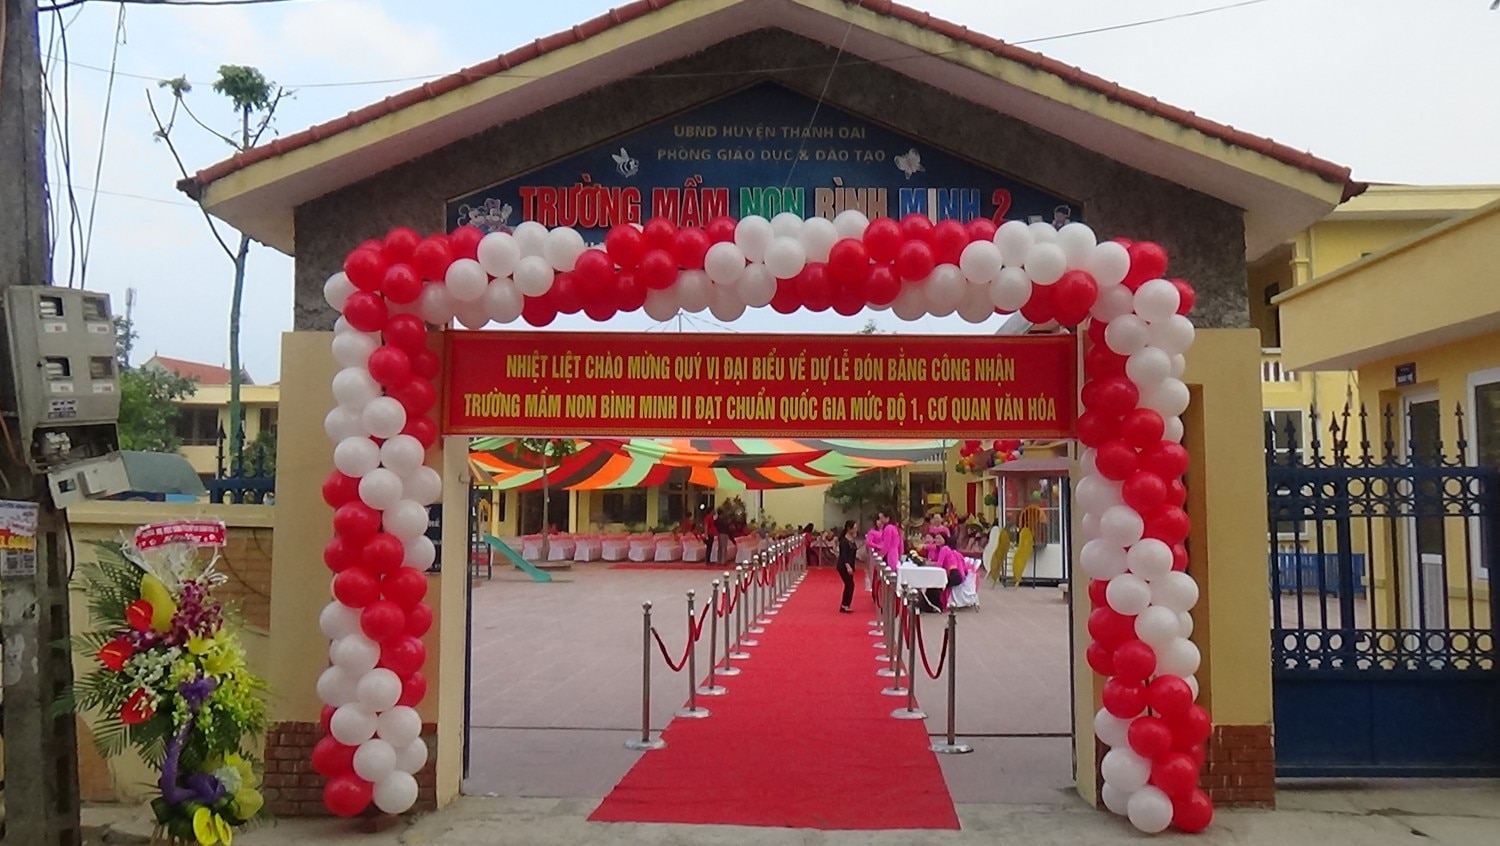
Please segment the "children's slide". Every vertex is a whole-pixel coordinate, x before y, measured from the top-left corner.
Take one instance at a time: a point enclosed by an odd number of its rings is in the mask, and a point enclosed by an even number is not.
[[[497,552],[516,567],[529,575],[536,582],[549,582],[553,580],[551,574],[539,569],[522,557],[497,537],[486,534],[483,541],[493,550]]]

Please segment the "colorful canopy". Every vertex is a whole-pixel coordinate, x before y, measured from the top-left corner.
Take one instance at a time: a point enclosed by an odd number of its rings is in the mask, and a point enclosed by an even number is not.
[[[829,484],[871,469],[898,466],[918,461],[942,460],[948,444],[942,441],[789,439],[603,439],[571,440],[573,452],[550,466],[547,482],[550,487],[579,490],[628,488],[679,483],[734,490],[783,488]],[[529,490],[542,487],[542,456],[523,447],[516,438],[478,438],[471,443],[470,464],[477,486]]]

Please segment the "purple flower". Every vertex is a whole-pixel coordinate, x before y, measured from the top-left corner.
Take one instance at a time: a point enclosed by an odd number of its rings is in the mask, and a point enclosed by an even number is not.
[[[200,676],[190,681],[185,681],[179,685],[179,692],[183,697],[191,713],[196,713],[215,689],[216,683],[214,679],[206,676]]]

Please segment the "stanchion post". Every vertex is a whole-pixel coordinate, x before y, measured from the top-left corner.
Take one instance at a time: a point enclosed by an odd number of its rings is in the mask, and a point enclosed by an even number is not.
[[[773,622],[767,615],[773,612],[768,609],[771,590],[770,578],[767,570],[769,566],[769,561],[761,560],[758,564],[758,571],[755,578],[758,588],[759,601],[757,605],[759,609],[755,622],[759,626],[765,626]]]
[[[740,565],[737,569],[737,577],[741,586],[741,601],[738,608],[739,613],[738,626],[739,635],[738,646],[741,652],[747,647],[752,647],[760,645],[757,639],[747,636],[755,632],[753,612],[754,594],[754,581],[751,568],[746,565]],[[748,653],[743,657],[749,657]]]
[[[652,620],[652,603],[647,601],[642,603],[643,613],[642,696],[642,717],[640,737],[625,741],[626,748],[639,751],[648,751],[662,748],[666,745],[662,739],[651,739],[650,732],[651,650]]]
[[[917,590],[910,589],[910,607],[908,615],[909,640],[906,673],[907,704],[905,708],[893,710],[892,716],[898,719],[912,720],[925,719],[927,715],[917,707],[915,688],[915,679],[917,675],[917,640],[921,622],[921,610]]]
[[[751,603],[747,611],[748,624],[746,631],[752,634],[764,633],[763,622],[759,615],[758,609],[762,595],[759,576],[761,565],[759,554],[752,556],[747,572],[749,578]]]
[[[767,556],[766,565],[771,570],[770,583],[768,587],[769,593],[765,615],[772,616],[777,615],[784,601],[782,593],[782,569],[775,557]]]
[[[872,592],[877,599],[877,612],[881,611],[879,597],[884,584],[879,578],[881,567],[876,553],[867,547],[868,577]],[[884,621],[882,613],[867,623],[871,628],[870,635],[875,636],[882,635],[884,631],[880,631]]]
[[[946,655],[947,667],[947,721],[945,742],[933,743],[931,749],[934,753],[945,754],[965,754],[974,751],[971,745],[956,742],[956,670],[957,660],[956,631],[957,627],[955,609],[949,608],[947,614],[947,641],[948,647]]]
[[[880,676],[892,678],[891,685],[880,692],[884,695],[891,696],[906,696],[908,692],[909,678],[909,668],[903,670],[900,654],[900,634],[903,630],[899,611],[894,611],[891,628],[893,640],[887,653],[884,657],[888,664],[876,673]],[[891,604],[894,609],[898,603],[904,604],[908,603],[908,599],[893,590]],[[903,685],[903,671],[908,677],[907,685]]]
[[[715,579],[712,583],[711,603],[708,615],[705,619],[710,635],[710,650],[708,658],[709,670],[705,684],[697,688],[698,694],[711,696],[722,695],[727,692],[725,687],[716,684],[717,646],[718,620],[714,619],[718,605],[720,593],[720,581]]]
[[[743,576],[744,566],[739,566],[731,573],[726,573],[726,577],[733,577],[736,597],[735,602],[735,609],[733,614],[735,634],[732,646],[725,647],[731,650],[727,655],[736,659],[747,659],[752,656],[744,648],[753,644],[746,638],[745,609],[747,598]]]
[[[696,639],[692,636],[695,619],[695,591],[690,589],[686,592],[687,602],[687,612],[689,624],[689,636],[687,648],[688,689],[689,695],[686,707],[676,710],[675,716],[683,718],[695,719],[708,717],[710,713],[708,709],[699,707],[697,703],[698,691],[696,673]]]
[[[723,574],[723,597],[725,612],[723,616],[724,622],[723,630],[724,634],[724,665],[718,674],[726,676],[732,676],[740,674],[740,669],[732,665],[731,658],[736,657],[731,634],[731,625],[735,614],[729,610],[729,606],[733,600],[733,589],[731,585],[731,573],[726,570]]]
[[[876,657],[876,660],[895,666],[894,656],[899,648],[899,608],[904,599],[896,588],[896,579],[888,571],[882,570],[880,575],[886,598],[884,613],[885,620],[882,640],[871,645],[875,648],[883,651],[884,655]],[[879,674],[893,676],[896,674],[883,672]]]

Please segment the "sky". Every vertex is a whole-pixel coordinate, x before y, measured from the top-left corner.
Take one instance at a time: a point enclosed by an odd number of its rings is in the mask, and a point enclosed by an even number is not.
[[[277,110],[275,129],[287,135],[595,16],[619,2],[570,0],[531,3],[512,0],[301,0],[217,8],[124,6],[105,0],[93,0],[42,18],[42,47],[58,122],[49,126],[49,179],[54,200],[54,282],[108,292],[123,313],[126,289],[135,288],[136,364],[153,354],[225,365],[232,266],[212,236],[199,209],[175,189],[178,168],[165,146],[154,140],[148,95],[168,106],[154,80],[186,75],[195,114],[224,133],[237,123],[230,105],[209,89],[219,64],[253,65],[294,93]],[[1426,184],[1500,183],[1500,49],[1500,15],[1487,0],[1259,0],[1231,5],[1234,0],[1072,0],[1048,3],[1005,0],[905,0],[910,6],[1036,50],[1161,100],[1351,167],[1356,180]],[[279,380],[280,335],[291,328],[292,258],[257,244],[249,259],[241,343],[245,367],[259,384]],[[872,316],[881,329],[905,332],[991,332],[1000,319],[974,327],[954,317],[903,324],[887,310],[844,319],[830,313],[785,317],[757,308],[728,328],[694,315],[682,321],[686,331],[852,331]],[[188,169],[195,171],[230,155],[224,142],[187,122],[173,133]],[[614,320],[615,330],[668,329],[639,313]],[[551,328],[582,329],[593,325],[583,315],[560,318]],[[1208,9],[1192,17],[1153,20]]]

